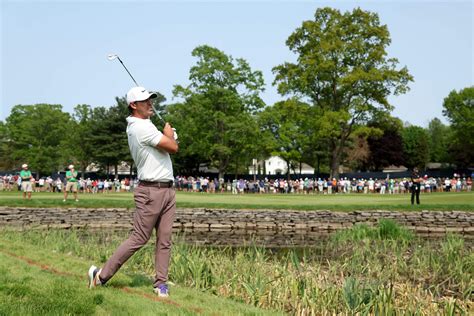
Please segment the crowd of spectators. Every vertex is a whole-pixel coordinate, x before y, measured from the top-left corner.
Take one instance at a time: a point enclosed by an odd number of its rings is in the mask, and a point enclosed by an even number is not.
[[[118,178],[112,179],[94,179],[86,178],[88,179],[78,178],[78,191],[82,193],[87,193],[94,194],[101,193],[106,194],[112,192],[131,192],[137,182],[136,180],[126,178],[119,180]],[[42,177],[37,180],[33,178],[30,180],[34,192],[53,192],[62,193],[66,186],[66,179],[59,177],[55,179],[49,176],[47,177]],[[6,191],[21,190],[21,178],[17,175],[8,174],[0,178],[0,191]]]
[[[228,192],[234,194],[259,193],[276,194],[345,194],[349,193],[372,194],[400,194],[409,193],[412,184],[409,178],[366,179],[362,178],[355,178],[349,179],[345,177],[340,179],[314,178],[302,178],[293,180],[281,179],[264,179],[250,180],[240,179],[228,180],[196,176],[177,176],[175,180],[175,186],[178,191],[209,193]],[[106,194],[114,192],[131,192],[139,182],[135,179],[124,178],[120,179],[88,179],[79,178],[78,183],[78,189],[80,193],[99,194]],[[421,185],[421,192],[427,193],[436,192],[459,192],[472,190],[472,177],[460,177],[456,173],[453,177],[439,178],[424,176]],[[31,179],[33,192],[63,192],[66,184],[65,179],[48,177],[43,177],[37,180]],[[17,175],[11,175],[0,176],[0,191],[21,190],[21,178]]]
[[[291,193],[302,194],[324,194],[351,193],[374,194],[396,194],[409,193],[412,185],[411,180],[407,178],[393,179],[351,178],[332,179],[324,178],[302,178],[294,180],[278,179],[267,179],[253,180],[237,179],[225,181],[222,179],[210,179],[207,177],[191,177],[178,176],[175,181],[176,188],[181,191],[210,193],[221,192],[231,192],[232,194],[259,193],[287,194]],[[456,174],[451,178],[437,178],[425,176],[421,182],[421,192],[429,193],[434,192],[451,192],[472,191],[472,181],[471,177],[461,177]]]

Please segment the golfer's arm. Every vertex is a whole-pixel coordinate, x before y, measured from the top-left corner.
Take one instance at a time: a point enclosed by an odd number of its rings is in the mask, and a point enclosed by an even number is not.
[[[160,142],[156,145],[156,148],[164,150],[169,153],[173,154],[178,152],[178,145],[176,141],[172,138],[169,137],[165,135],[164,134],[161,138]]]

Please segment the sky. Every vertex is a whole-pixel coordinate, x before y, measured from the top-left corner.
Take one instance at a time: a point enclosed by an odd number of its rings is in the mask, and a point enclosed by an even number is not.
[[[448,120],[442,114],[444,98],[453,90],[458,91],[474,84],[473,45],[473,1],[452,0],[448,1],[383,1],[178,1],[26,1],[0,0],[0,46],[0,106],[0,122],[9,117],[12,106],[42,103],[61,104],[64,111],[71,113],[77,104],[87,104],[93,107],[114,105],[116,96],[124,96],[134,83],[117,60],[109,62],[106,57],[108,53],[117,53],[140,85],[163,94],[169,102],[176,102],[172,95],[174,85],[188,85],[189,70],[197,61],[190,53],[198,45],[210,45],[235,58],[242,58],[248,61],[252,69],[262,71],[267,89],[261,96],[268,106],[283,99],[272,84],[274,77],[272,68],[285,62],[294,62],[296,57],[285,44],[287,37],[306,20],[312,20],[317,8],[328,6],[343,11],[350,11],[357,7],[377,13],[382,24],[387,24],[392,41],[387,50],[389,56],[399,59],[399,68],[406,66],[414,79],[407,94],[400,96],[390,96],[389,101],[395,108],[392,115],[412,124],[427,127],[430,120],[436,117],[446,124]]]

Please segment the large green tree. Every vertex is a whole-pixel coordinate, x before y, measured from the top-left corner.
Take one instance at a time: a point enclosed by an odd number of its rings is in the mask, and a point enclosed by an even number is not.
[[[178,131],[178,135],[185,133],[189,135],[180,138],[180,151],[176,157],[177,161],[181,157],[206,159],[201,161],[217,168],[221,178],[232,166],[234,170],[248,166],[253,156],[257,154],[258,132],[255,117],[256,112],[265,105],[258,94],[263,91],[264,83],[262,73],[258,71],[253,71],[244,59],[234,59],[218,49],[205,45],[194,48],[192,55],[198,59],[197,64],[191,68],[189,78],[191,82],[187,87],[175,86],[174,95],[183,98],[185,102],[169,107],[170,119]]]
[[[0,121],[0,170],[12,170],[18,166],[18,165],[11,156],[11,149],[13,145],[11,140],[8,135],[8,130],[6,124],[2,121]]]
[[[379,112],[389,112],[392,108],[387,99],[388,95],[405,93],[408,89],[408,82],[413,80],[406,67],[397,70],[398,60],[394,58],[388,58],[386,50],[391,41],[387,26],[381,24],[377,14],[357,9],[344,13],[332,8],[316,9],[314,20],[305,21],[290,36],[286,42],[289,49],[297,55],[297,63],[287,62],[274,68],[275,78],[274,84],[278,84],[278,92],[283,95],[294,95],[306,99],[311,105],[320,109],[317,119],[321,121],[319,133],[326,134],[330,158],[331,176],[338,176],[339,168],[346,144],[354,130]]]
[[[451,136],[451,131],[450,127],[443,124],[438,118],[433,118],[429,123],[427,131],[429,137],[430,155],[430,162],[446,163],[450,161],[449,149]]]
[[[63,168],[65,163],[61,152],[63,148],[60,145],[65,138],[65,136],[72,128],[70,115],[62,111],[62,105],[42,104],[34,105],[15,105],[6,121],[7,136],[10,145],[9,147],[11,159],[19,165],[24,162],[29,164],[31,170],[37,173],[37,177],[46,174],[50,174]]]
[[[114,167],[114,173],[116,177],[118,173],[118,164],[124,161],[132,161],[129,151],[126,129],[127,125],[126,118],[129,114],[128,109],[128,105],[125,98],[116,97],[116,105],[109,108],[99,107],[94,108],[92,114],[92,126],[90,139],[93,151],[94,162],[108,173],[109,168]]]
[[[401,135],[403,128],[403,124],[400,119],[392,117],[389,115],[385,115],[381,116],[378,116],[368,124],[369,126],[380,130],[381,134],[370,135],[367,139],[370,151],[370,154],[368,158],[366,167],[369,169],[378,171],[383,169],[383,168],[391,165],[400,166],[404,164],[405,162],[403,151],[403,140]]]
[[[291,170],[297,170],[298,166],[303,162],[304,156],[304,152],[308,147],[310,143],[309,126],[310,125],[308,119],[310,111],[310,106],[295,99],[289,99],[289,100],[278,102],[274,105],[266,108],[259,115],[259,124],[265,138],[269,140],[267,143],[272,155],[281,157],[287,163],[287,175],[289,180]]]
[[[85,177],[86,168],[94,161],[94,150],[95,148],[92,142],[94,136],[93,111],[90,105],[83,104],[75,106],[71,124],[68,132],[61,145],[63,149],[62,153],[65,161],[76,164],[76,169],[82,171],[82,177]]]
[[[427,131],[421,127],[417,126],[408,126],[403,129],[402,134],[405,165],[406,167],[411,168],[416,167],[420,169],[425,169],[426,165],[428,162],[430,156],[429,147],[429,137]]]
[[[470,167],[474,165],[474,85],[463,89],[458,92],[454,90],[444,99],[443,106],[443,114],[447,117],[451,124],[452,133],[453,133],[450,146],[450,153],[453,158],[453,162],[457,164],[458,167]]]

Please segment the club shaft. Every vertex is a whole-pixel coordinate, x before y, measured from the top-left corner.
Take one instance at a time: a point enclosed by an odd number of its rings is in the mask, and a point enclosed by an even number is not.
[[[117,56],[117,58],[120,62],[129,75],[132,79],[136,85],[136,86],[140,86],[139,85],[134,78],[127,68],[124,64],[120,58],[120,57]]]

